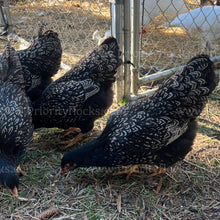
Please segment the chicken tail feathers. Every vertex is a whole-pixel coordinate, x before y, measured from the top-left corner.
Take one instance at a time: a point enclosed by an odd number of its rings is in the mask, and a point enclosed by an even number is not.
[[[21,51],[18,52],[20,60],[21,60],[22,66],[27,66],[27,67],[29,71],[32,75],[37,75],[38,77],[39,73],[44,79],[51,79],[49,78],[56,74],[60,67],[62,53],[62,49],[60,40],[57,33],[51,30],[48,30],[44,31],[44,25],[42,25],[39,29],[38,36],[34,38],[34,39],[29,48],[25,50]],[[37,64],[39,65],[30,65],[30,62],[34,62],[32,63]]]
[[[109,37],[103,41],[98,49],[99,52],[100,50],[100,56],[104,56],[104,52],[108,57],[108,64],[107,62],[105,66],[104,62],[102,67],[102,64],[100,67],[104,69],[106,71],[103,71],[101,77],[97,78],[101,85],[104,85],[111,86],[113,82],[114,83],[116,79],[115,74],[116,76],[116,70],[122,63],[122,61],[120,57],[121,55],[121,51],[119,50],[119,46],[116,39],[115,38],[111,36],[112,37]]]
[[[111,36],[106,39],[95,49],[82,58],[75,66],[62,77],[58,81],[73,80],[79,81],[80,80],[90,79],[94,81],[98,85],[102,88],[108,88],[112,86],[116,79],[116,69],[120,66],[122,62],[120,57],[121,55],[117,41],[114,37]]]
[[[208,97],[213,90],[214,90],[216,86],[214,68],[213,62],[209,58],[209,56],[203,54],[193,57],[181,71],[175,74],[163,82],[157,91],[152,96],[159,104],[162,97],[163,101],[161,105],[166,109],[166,114],[170,114],[174,117],[182,118],[183,117],[193,119],[199,116],[208,101]]]
[[[203,55],[199,55],[191,59],[187,64],[188,68],[195,70],[190,72],[194,73],[195,72],[193,71],[197,71],[201,74],[200,78],[205,80],[205,84],[201,86],[203,86],[209,89],[209,94],[214,90],[217,84],[216,84],[215,80],[214,65],[212,61],[210,60],[208,55],[202,54]]]
[[[116,38],[115,38],[112,36],[111,36],[107,38],[100,44],[100,46],[107,45],[108,49],[107,47],[108,50],[113,52],[116,57],[118,56],[118,58],[121,54],[121,52],[119,50],[119,46],[117,42]]]
[[[55,32],[51,30],[48,30],[44,32],[44,29],[46,25],[45,26],[44,24],[40,26],[39,29],[38,34],[38,38],[41,38],[45,37],[50,38],[54,38],[58,40],[59,42],[58,36],[59,35]]]
[[[23,89],[25,88],[25,84],[22,72],[22,67],[18,56],[14,48],[12,46],[11,48],[10,42],[7,42],[6,48],[0,59],[0,84],[1,84],[5,82],[10,82],[14,84],[15,85],[17,85]]]

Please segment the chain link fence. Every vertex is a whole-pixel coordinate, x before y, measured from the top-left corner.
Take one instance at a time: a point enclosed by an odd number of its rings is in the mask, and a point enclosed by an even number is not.
[[[220,6],[215,6],[213,7],[215,1],[208,0],[204,1],[196,0],[158,0],[154,1],[148,0],[141,0],[145,7],[143,11],[141,5],[142,33],[140,39],[140,76],[171,68],[185,64],[193,56],[200,53],[210,53],[210,56],[216,56],[220,54]],[[182,16],[183,20],[178,20],[177,16]],[[201,6],[203,10],[198,10]],[[176,18],[176,22],[172,22]]]
[[[165,70],[185,64],[190,58],[197,54],[205,52],[209,52],[211,56],[215,56],[220,55],[220,40],[216,34],[220,34],[220,14],[214,10],[208,13],[203,11],[194,16],[190,15],[192,26],[194,22],[204,19],[203,24],[206,22],[206,31],[215,37],[211,40],[205,36],[200,24],[195,24],[196,28],[189,28],[176,25],[171,25],[172,20],[181,14],[190,12],[201,7],[211,6],[220,8],[220,6],[214,6],[214,0],[136,0],[140,8],[140,16],[138,15],[139,22],[136,39],[139,41],[139,46],[136,50],[139,62],[135,63],[138,67],[139,77],[144,77],[156,72]],[[15,34],[24,39],[30,42],[37,33],[40,24],[45,23],[47,29],[51,29],[57,32],[61,40],[63,51],[62,62],[70,66],[74,65],[79,59],[96,46],[98,42],[92,39],[94,31],[98,30],[100,35],[104,36],[105,32],[112,29],[117,38],[116,29],[122,24],[121,32],[125,33],[123,25],[129,24],[130,16],[123,15],[125,18],[116,15],[117,9],[111,11],[111,4],[118,4],[120,13],[128,12],[129,8],[132,12],[132,4],[133,0],[89,0],[85,1],[79,0],[37,0],[33,1],[27,0],[6,0],[0,2],[3,5],[7,8],[7,4],[9,4],[10,10],[12,29]],[[123,95],[130,96],[130,80],[132,86],[133,77],[137,77],[136,71],[131,73],[131,80],[129,70],[120,68],[116,91],[120,100]],[[130,32],[127,30],[127,35],[123,35],[123,42],[120,43],[121,48],[126,48],[123,46]],[[208,19],[213,13],[214,22],[210,22]],[[140,88],[139,92],[146,88],[146,83]],[[125,3],[131,5],[123,12],[122,11],[126,8]],[[115,20],[111,25],[111,14]],[[4,17],[0,17],[1,23],[4,23]],[[123,50],[124,54],[129,51]],[[219,0],[215,2],[219,5]]]
[[[98,0],[100,1],[90,0],[85,1],[79,0],[38,0],[34,1],[26,0],[8,0],[12,22],[13,32],[20,37],[30,42],[33,37],[37,35],[39,25],[42,23],[46,24],[46,29],[51,29],[57,32],[61,41],[63,52],[63,57],[62,62],[70,66],[76,63],[80,58],[97,45],[97,41],[92,39],[93,34],[97,29],[101,35],[105,33],[105,31],[110,29],[110,4],[108,0]]]

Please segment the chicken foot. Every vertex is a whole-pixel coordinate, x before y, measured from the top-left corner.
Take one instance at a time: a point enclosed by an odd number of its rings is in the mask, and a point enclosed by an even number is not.
[[[64,131],[57,131],[56,134],[64,134],[64,136],[67,136],[71,134],[78,134],[82,131],[81,130],[80,128],[72,127],[71,128],[63,130]]]
[[[64,141],[59,144],[66,145],[62,147],[59,148],[63,150],[64,150],[74,145],[78,142],[82,140],[83,136],[83,133],[79,133],[76,137],[67,141]]]
[[[22,176],[26,176],[27,175],[26,172],[21,169],[20,165],[18,165],[18,167],[16,169],[17,173]]]
[[[127,169],[113,174],[114,176],[118,175],[127,174],[126,179],[127,181],[129,179],[133,172],[134,173],[139,173],[139,171],[137,169],[141,166],[139,165],[132,165],[131,167]]]
[[[163,181],[163,179],[161,175],[162,174],[166,173],[166,169],[161,167],[154,166],[154,169],[150,169],[150,172],[151,170],[152,174],[148,175],[147,178],[152,177],[159,176],[160,180],[159,178],[159,183],[157,185],[156,193],[159,193],[161,189]]]

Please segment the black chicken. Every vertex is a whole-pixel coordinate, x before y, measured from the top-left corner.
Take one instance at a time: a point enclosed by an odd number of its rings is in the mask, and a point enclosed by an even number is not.
[[[96,139],[65,154],[62,159],[61,164],[61,169],[64,173],[77,167],[102,166],[109,167],[127,165],[149,164],[158,166],[167,167],[183,159],[190,150],[196,135],[196,118],[201,113],[207,102],[207,97],[215,87],[213,65],[207,55],[200,55],[190,60],[182,70],[163,82],[157,91],[151,96],[128,104],[120,108],[109,117],[107,124],[102,134]]]
[[[25,90],[25,84],[22,72],[21,64],[15,50],[8,44],[5,51],[0,59],[0,183],[5,186],[7,186],[12,190],[13,194],[17,195],[19,180],[16,170],[22,158],[22,156],[32,137],[33,130],[32,123],[32,119],[30,107],[30,102],[26,95]]]
[[[36,100],[40,96],[42,92],[52,81],[51,77],[56,74],[60,66],[61,60],[62,50],[60,41],[58,37],[58,34],[50,30],[43,32],[43,25],[39,31],[38,35],[27,49],[23,50],[17,52],[22,66],[24,78],[26,84],[26,88],[27,94],[32,101]]]
[[[68,147],[74,144],[82,138],[82,134],[92,130],[96,119],[103,116],[112,103],[113,97],[112,85],[115,81],[116,68],[121,64],[120,53],[116,39],[112,37],[109,37],[97,48],[83,58],[69,71],[62,77],[58,79],[48,86],[43,93],[40,98],[33,103],[33,121],[35,128],[42,127],[57,127],[65,129],[72,127],[72,132],[80,132],[75,128],[80,128],[81,132],[74,140],[69,141],[67,147]]]

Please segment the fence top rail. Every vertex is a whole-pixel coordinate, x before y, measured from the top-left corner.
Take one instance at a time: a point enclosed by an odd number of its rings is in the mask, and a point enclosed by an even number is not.
[[[185,65],[181,65],[183,66],[176,67],[168,70],[162,71],[160,71],[156,73],[143,77],[142,76],[139,80],[139,84],[148,83],[150,83],[156,80],[158,80],[168,77],[172,75],[176,72],[182,69]],[[213,63],[215,64],[220,62],[220,55],[213,57],[210,58]],[[215,73],[218,75],[219,75],[219,73]],[[220,68],[219,66],[218,68]]]

